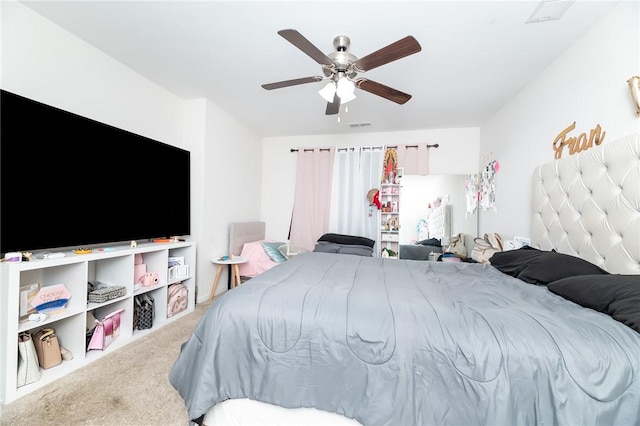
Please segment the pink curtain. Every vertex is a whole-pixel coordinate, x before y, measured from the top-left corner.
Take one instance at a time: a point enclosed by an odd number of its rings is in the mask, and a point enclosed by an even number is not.
[[[290,235],[290,244],[310,250],[313,250],[319,237],[327,232],[329,224],[329,216],[331,200],[331,192],[334,156],[334,147],[318,149],[299,149],[297,155],[297,167],[295,193]]]
[[[404,168],[404,175],[429,175],[429,149],[426,144],[415,144],[413,145],[398,145],[397,147],[398,167]]]

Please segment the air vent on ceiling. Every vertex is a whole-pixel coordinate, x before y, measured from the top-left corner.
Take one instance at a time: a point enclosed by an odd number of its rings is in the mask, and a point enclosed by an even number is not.
[[[573,3],[575,1],[563,0],[550,0],[546,1],[542,1],[536,8],[530,17],[524,22],[531,23],[542,22],[552,20],[556,20],[562,17],[563,15]]]
[[[371,125],[371,123],[369,122],[361,122],[359,123],[350,123],[349,126],[353,128],[364,127],[370,127]]]

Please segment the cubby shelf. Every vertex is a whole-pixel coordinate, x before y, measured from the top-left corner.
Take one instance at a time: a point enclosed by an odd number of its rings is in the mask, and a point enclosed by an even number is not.
[[[54,381],[87,364],[193,311],[195,306],[196,243],[188,241],[165,243],[139,243],[136,247],[124,246],[111,246],[109,250],[97,251],[87,254],[76,254],[72,251],[65,251],[65,257],[14,263],[3,262],[0,267],[0,345],[3,349],[0,353],[0,404],[7,404]],[[54,329],[61,345],[72,352],[73,358],[47,370],[41,369],[41,380],[17,388],[18,334],[22,332],[34,333],[45,326]],[[64,284],[72,294],[65,310],[42,321],[20,321],[20,287],[38,282],[41,286]],[[123,308],[119,336],[105,351],[86,351],[87,312],[93,312],[98,320],[112,311]],[[153,327],[147,330],[133,330],[134,295],[149,293],[155,299],[155,315]],[[103,303],[87,303],[87,282],[97,280],[110,285],[121,285],[126,287],[126,295]],[[167,288],[177,282],[182,282],[188,289],[188,309],[167,319]],[[155,286],[134,288],[134,256],[142,253],[148,271],[158,271],[159,283]],[[189,267],[190,275],[168,282],[168,258],[180,256]]]
[[[396,253],[396,256],[390,256],[396,258],[399,247],[399,218],[400,210],[399,201],[401,188],[401,184],[381,184],[381,186],[379,198],[382,206],[380,212],[380,253],[377,255],[382,255],[382,250],[386,248]],[[396,229],[386,229],[386,225],[395,223]]]

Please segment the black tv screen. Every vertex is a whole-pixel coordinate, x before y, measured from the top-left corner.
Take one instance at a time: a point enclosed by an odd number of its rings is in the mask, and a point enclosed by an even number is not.
[[[0,253],[88,247],[110,243],[190,235],[190,152],[186,150],[123,130],[2,90],[0,101]]]

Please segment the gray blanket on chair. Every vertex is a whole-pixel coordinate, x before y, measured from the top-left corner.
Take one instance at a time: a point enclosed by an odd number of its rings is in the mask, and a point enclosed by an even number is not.
[[[224,294],[206,312],[188,341],[184,344],[168,378],[184,400],[191,420],[197,419],[216,404],[230,398],[248,398],[285,407],[314,407],[356,419],[364,425],[421,425],[638,424],[640,406],[640,334],[609,317],[563,299],[544,288],[505,275],[490,265],[459,263],[425,262],[323,253],[303,253]]]

